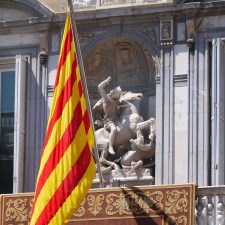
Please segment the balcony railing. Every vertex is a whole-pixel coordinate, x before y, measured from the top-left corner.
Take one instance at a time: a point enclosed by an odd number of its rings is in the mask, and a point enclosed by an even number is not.
[[[75,8],[76,11],[76,9],[87,8],[92,8],[104,6],[108,7],[118,5],[126,5],[133,4],[140,5],[144,3],[145,4],[149,4],[153,5],[155,4],[170,3],[173,1],[171,0],[72,0],[73,4]]]
[[[225,217],[225,186],[211,186],[209,187],[199,187],[197,188],[196,199],[196,224],[199,225],[224,225]]]

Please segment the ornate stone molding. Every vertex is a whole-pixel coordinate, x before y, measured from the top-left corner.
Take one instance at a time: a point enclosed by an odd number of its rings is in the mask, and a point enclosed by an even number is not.
[[[42,33],[44,34],[41,34],[39,38],[40,48],[39,56],[40,58],[40,62],[41,64],[45,64],[47,60],[48,54],[48,34],[46,33]]]
[[[196,30],[195,25],[196,27],[195,23],[195,19],[193,18],[188,18],[186,19],[186,23],[187,39],[187,45],[189,48],[189,49],[193,51],[195,46],[195,28]]]
[[[129,224],[133,225],[138,223],[145,224],[149,224],[153,223],[157,225],[165,224],[166,225],[194,225],[195,184],[186,184],[184,185],[145,186],[126,188],[117,188],[95,189],[89,190],[88,194],[70,220],[68,224],[87,224],[87,220],[91,224],[110,224],[125,223],[126,220],[129,220]],[[0,225],[28,225],[31,215],[31,210],[33,203],[33,194],[20,194],[12,195],[2,195],[0,199],[1,214],[0,215]]]
[[[160,37],[161,45],[164,46],[169,46],[173,44],[173,20],[171,19],[167,19],[165,20],[161,20],[160,23]]]
[[[148,25],[149,26],[143,26],[143,28],[138,31],[145,35],[150,37],[153,42],[157,45],[158,41],[158,34],[157,30],[158,31],[157,27]]]
[[[96,36],[101,34],[102,32],[100,31],[96,31],[98,32],[93,32],[79,33],[79,40],[81,45],[85,45],[90,39],[95,37]]]

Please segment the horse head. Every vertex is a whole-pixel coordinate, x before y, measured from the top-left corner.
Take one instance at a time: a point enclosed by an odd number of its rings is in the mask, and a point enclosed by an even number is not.
[[[120,100],[120,108],[119,119],[122,120],[126,117],[129,117],[129,122],[130,124],[132,120],[133,123],[137,123],[141,121],[142,121],[142,117],[140,116],[138,111],[136,107],[133,103],[133,102],[142,100],[143,96],[143,94],[141,93],[135,93],[130,91],[128,92],[123,92],[119,100]]]
[[[141,93],[135,93],[130,91],[128,92],[123,92],[120,98],[120,102],[125,101],[131,103],[133,102],[142,100],[143,96],[143,94]]]

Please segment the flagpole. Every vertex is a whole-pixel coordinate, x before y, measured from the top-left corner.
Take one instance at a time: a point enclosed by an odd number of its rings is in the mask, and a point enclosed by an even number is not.
[[[78,61],[80,72],[81,80],[84,92],[84,94],[87,106],[89,117],[91,121],[91,125],[94,133],[93,119],[90,104],[89,95],[87,89],[87,83],[86,81],[84,68],[79,41],[77,29],[73,7],[72,2],[71,0],[68,0],[69,9],[70,11],[71,23],[73,35],[76,50],[77,58],[78,56]],[[103,178],[102,176],[101,169],[98,152],[97,150],[98,150],[96,142],[96,138],[94,134],[94,153],[97,166],[97,170],[99,175],[99,179],[100,181],[101,187],[104,187]]]

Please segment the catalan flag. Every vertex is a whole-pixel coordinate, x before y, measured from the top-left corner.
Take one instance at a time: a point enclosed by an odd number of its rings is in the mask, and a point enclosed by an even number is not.
[[[46,134],[39,171],[38,175],[34,201],[32,218],[29,225],[61,225],[65,224],[79,206],[92,184],[96,170],[94,161],[92,155],[92,149],[94,142],[94,136],[87,109],[82,87],[76,54],[70,18],[70,14],[68,13],[65,25],[60,54],[55,84],[52,106],[50,112]]]

